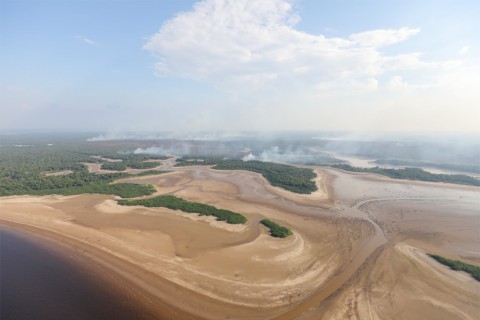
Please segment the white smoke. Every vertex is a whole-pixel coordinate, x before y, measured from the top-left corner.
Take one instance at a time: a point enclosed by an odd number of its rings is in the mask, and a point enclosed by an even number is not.
[[[259,159],[254,155],[251,153],[247,154],[246,156],[242,157],[243,162],[244,161],[248,161],[257,160]]]
[[[289,148],[282,152],[278,146],[274,146],[270,148],[262,151],[259,155],[255,155],[250,153],[242,158],[243,161],[250,161],[255,160],[265,162],[288,163],[298,163],[309,162],[306,160],[311,159],[312,154],[307,154],[302,150],[292,150]]]
[[[182,156],[189,155],[190,153],[190,149],[187,145],[183,144],[173,147],[154,147],[142,148],[138,148],[133,151],[134,154],[150,154],[166,156],[174,155],[175,156]]]
[[[233,141],[242,139],[255,137],[255,133],[235,132],[162,132],[158,133],[146,132],[109,132],[87,139],[87,141],[99,141],[122,140],[174,140],[197,141]]]

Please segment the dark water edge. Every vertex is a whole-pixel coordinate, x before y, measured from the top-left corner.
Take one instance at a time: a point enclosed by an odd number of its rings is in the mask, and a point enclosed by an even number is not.
[[[110,285],[82,270],[66,257],[55,250],[50,250],[44,245],[39,244],[37,239],[23,235],[8,228],[0,227],[0,320],[46,319],[72,319],[158,319],[143,308],[138,306],[126,295],[113,291]]]

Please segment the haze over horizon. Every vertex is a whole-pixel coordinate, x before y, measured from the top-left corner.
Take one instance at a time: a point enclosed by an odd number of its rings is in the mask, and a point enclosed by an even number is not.
[[[117,1],[0,1],[0,105],[1,109],[0,130],[20,128],[63,130],[85,129],[112,132],[139,131],[201,131],[330,130],[351,131],[480,132],[480,111],[477,94],[480,77],[480,49],[478,44],[480,5],[477,1],[403,1],[399,4],[376,1],[340,1],[335,4],[310,0],[291,0]]]

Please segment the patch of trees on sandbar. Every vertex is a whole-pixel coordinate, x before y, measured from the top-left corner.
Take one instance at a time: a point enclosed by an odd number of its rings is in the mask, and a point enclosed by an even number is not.
[[[285,238],[293,234],[291,230],[289,228],[283,227],[272,221],[267,219],[264,219],[259,222],[262,224],[268,228],[269,228],[270,232],[269,233],[272,237]]]
[[[317,186],[313,180],[316,176],[315,172],[311,169],[307,168],[300,168],[288,165],[268,162],[254,161],[230,160],[226,160],[218,163],[213,169],[222,170],[245,170],[259,173],[269,181],[274,186],[280,187],[289,191],[302,194],[309,194],[317,190]]]
[[[133,200],[120,200],[117,202],[121,205],[130,206],[134,206],[138,205],[148,207],[163,207],[174,210],[178,210],[190,213],[196,213],[202,216],[215,216],[218,221],[224,221],[230,224],[244,224],[247,222],[247,218],[241,214],[230,211],[229,210],[219,209],[213,206],[209,205],[185,200],[172,195],[162,195],[160,196],[145,199]]]
[[[419,180],[421,181],[438,182],[466,185],[480,186],[480,180],[477,179],[470,176],[459,174],[434,174],[423,170],[419,168],[390,169],[376,167],[372,168],[365,168],[353,167],[349,165],[333,165],[331,167],[353,172],[364,172],[380,174],[396,179]]]
[[[472,277],[478,281],[480,281],[480,267],[462,262],[461,261],[448,259],[439,255],[429,254],[430,258],[431,257],[442,264],[443,264],[449,267],[453,270],[458,271],[463,271],[469,273]]]

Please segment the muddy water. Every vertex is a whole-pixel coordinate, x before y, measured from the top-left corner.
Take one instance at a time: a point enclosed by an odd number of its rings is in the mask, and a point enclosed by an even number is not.
[[[0,306],[0,318],[4,320],[41,319],[133,319],[159,319],[135,305],[126,297],[112,291],[106,283],[81,270],[49,243],[48,246],[41,245],[32,238],[24,236],[3,227],[0,230],[0,283],[1,287]]]

